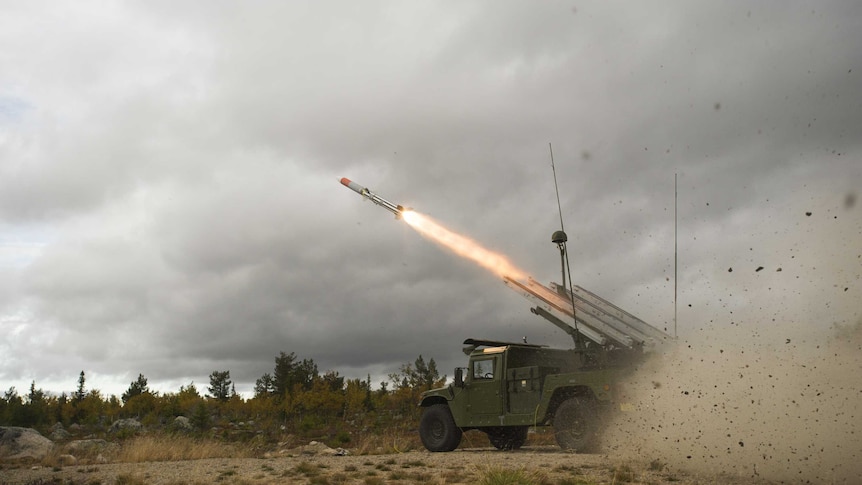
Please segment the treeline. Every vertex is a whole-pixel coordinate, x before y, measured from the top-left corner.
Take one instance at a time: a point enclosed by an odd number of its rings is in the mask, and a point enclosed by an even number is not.
[[[203,395],[193,382],[174,393],[160,393],[149,389],[147,378],[142,373],[119,398],[114,395],[106,397],[97,389],[86,390],[86,374],[81,371],[76,391],[70,394],[50,395],[32,383],[28,393],[22,395],[13,387],[7,390],[0,401],[0,426],[47,427],[59,422],[68,427],[73,424],[104,429],[119,418],[136,418],[147,427],[169,426],[177,416],[186,416],[197,430],[204,430],[240,422],[253,422],[258,430],[304,433],[327,431],[330,435],[342,423],[365,427],[390,425],[393,421],[418,419],[417,405],[420,392],[445,384],[446,376],[440,376],[433,358],[426,362],[421,355],[413,362],[404,364],[376,388],[372,388],[370,375],[365,379],[347,379],[335,371],[319,372],[317,364],[311,359],[300,359],[293,353],[281,352],[275,359],[274,370],[256,380],[253,398],[244,399],[236,393],[229,370],[211,372],[209,385]]]

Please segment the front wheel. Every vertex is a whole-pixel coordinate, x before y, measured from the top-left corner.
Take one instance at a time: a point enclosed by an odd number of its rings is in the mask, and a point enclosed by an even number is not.
[[[555,413],[553,423],[556,441],[562,449],[585,453],[595,446],[599,427],[598,415],[592,402],[588,399],[570,398],[560,404]]]
[[[487,432],[490,443],[496,448],[500,450],[512,450],[521,448],[526,441],[528,432],[528,427],[524,426],[517,426],[515,427],[497,427],[488,429]]]
[[[435,404],[424,409],[420,424],[419,431],[421,440],[426,449],[432,452],[448,452],[457,448],[460,443],[462,436],[462,430],[455,423],[447,404]]]

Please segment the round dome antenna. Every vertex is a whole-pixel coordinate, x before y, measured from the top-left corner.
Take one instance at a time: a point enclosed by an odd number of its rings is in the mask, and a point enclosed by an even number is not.
[[[559,244],[567,242],[567,236],[565,232],[561,230],[557,230],[559,231],[555,231],[552,235],[552,242],[556,244]]]

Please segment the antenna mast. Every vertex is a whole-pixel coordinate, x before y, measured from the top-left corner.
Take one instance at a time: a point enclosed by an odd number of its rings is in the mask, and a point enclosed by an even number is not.
[[[567,289],[566,278],[568,272],[568,289],[572,305],[572,314],[575,332],[574,339],[576,348],[581,349],[584,347],[578,327],[574,293],[573,289],[570,265],[566,246],[567,236],[564,230],[564,226],[560,200],[552,148],[550,141],[549,148],[554,182],[559,214],[560,218],[561,230],[553,233],[552,240],[558,246],[561,256],[562,289]]]
[[[551,143],[549,141],[549,149],[553,175],[556,195],[557,200],[561,226],[561,231],[564,231],[564,225],[563,220],[560,200],[558,187],[555,169],[552,147]]]
[[[678,222],[677,211],[678,200],[677,177],[677,173],[675,173],[674,197],[675,195],[674,204],[674,339],[677,340],[677,310],[678,280],[678,251],[677,240],[678,240],[677,233]]]

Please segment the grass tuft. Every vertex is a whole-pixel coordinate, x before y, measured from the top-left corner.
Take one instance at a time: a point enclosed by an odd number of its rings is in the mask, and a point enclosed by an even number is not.
[[[308,462],[303,461],[297,465],[294,469],[296,473],[304,475],[308,477],[314,477],[320,474],[320,470],[318,466],[315,465]]]
[[[488,468],[480,471],[480,476],[477,483],[484,485],[544,485],[547,481],[547,477],[536,471],[528,471],[524,469],[512,469],[492,468]]]
[[[634,481],[634,472],[630,466],[624,464],[617,467],[611,469],[613,477],[613,482],[617,482],[626,483]]]
[[[381,433],[373,433],[362,436],[361,438],[352,443],[353,447],[352,452],[357,455],[376,455],[407,452],[419,449],[423,449],[417,433],[399,429],[388,429]]]

